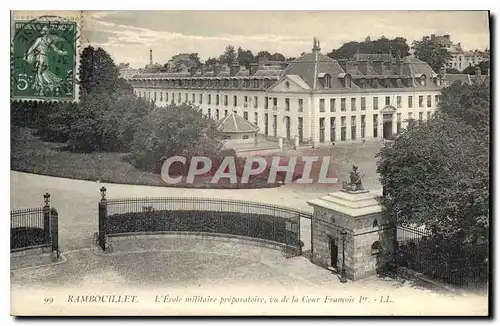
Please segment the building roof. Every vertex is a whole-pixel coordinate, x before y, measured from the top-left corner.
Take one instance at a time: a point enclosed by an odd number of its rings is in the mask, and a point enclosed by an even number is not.
[[[463,83],[471,85],[472,84],[471,77],[470,75],[466,74],[445,74],[444,77],[444,82],[446,85],[450,85],[457,81],[461,82],[463,85]]]
[[[227,133],[241,133],[258,132],[259,128],[254,124],[248,121],[235,113],[231,113],[226,116],[217,122],[217,128],[220,132]]]

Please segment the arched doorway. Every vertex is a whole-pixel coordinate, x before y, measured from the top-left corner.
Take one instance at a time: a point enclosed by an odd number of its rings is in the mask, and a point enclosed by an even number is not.
[[[284,120],[285,130],[285,135],[286,139],[290,139],[291,138],[290,123],[290,118],[289,116],[285,116],[283,120]]]

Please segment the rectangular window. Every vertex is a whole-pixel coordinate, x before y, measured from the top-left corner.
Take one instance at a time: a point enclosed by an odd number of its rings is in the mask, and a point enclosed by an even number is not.
[[[435,101],[436,107],[438,105],[440,98],[440,96],[439,95],[435,95]]]
[[[385,99],[385,105],[388,106],[390,105],[390,96],[386,96]]]
[[[264,121],[265,125],[265,135],[268,135],[269,132],[268,127],[268,115],[266,112]]]
[[[401,113],[397,113],[397,128],[396,132],[398,135],[401,131]]]
[[[303,141],[303,119],[302,117],[298,117],[298,130],[299,142],[302,143]]]
[[[210,119],[211,117],[211,110],[212,109],[208,108],[208,114],[207,114]]]
[[[168,102],[168,97],[169,93],[167,92],[165,92],[165,101]]]
[[[238,105],[237,102],[237,96],[233,96],[233,106],[237,106]]]
[[[323,143],[325,142],[325,118],[320,118],[319,121],[319,127],[320,131],[319,140],[322,144]]]
[[[366,136],[366,117],[367,116],[363,115],[361,117],[361,137],[363,140]]]
[[[202,104],[203,102],[203,94],[199,94],[199,104]]]
[[[178,103],[181,103],[181,93],[178,93]]]
[[[319,104],[319,112],[325,112],[325,99],[320,99]]]
[[[160,101],[163,101],[163,94],[164,93],[160,92]]]
[[[265,109],[268,109],[269,105],[269,99],[267,96],[265,99]]]
[[[224,95],[224,106],[228,106],[228,95]]]
[[[211,102],[211,94],[208,94],[208,103],[210,106]]]
[[[216,105],[219,105],[220,101],[219,99],[219,95],[216,95]]]
[[[425,105],[423,104],[424,102],[424,98],[421,94],[419,97],[419,107],[421,108]]]
[[[224,115],[227,116],[228,114],[228,110],[226,110],[228,109],[224,110]]]
[[[188,93],[185,93],[185,101],[183,102],[188,103]]]
[[[256,96],[254,96],[254,108],[258,108],[258,97]]]
[[[397,108],[401,108],[402,106],[402,96],[397,96]]]
[[[351,116],[351,139],[354,140],[356,139],[356,116]]]
[[[194,105],[195,101],[195,95],[193,92],[192,97],[192,101],[191,101]]]
[[[289,98],[285,98],[285,111],[290,111],[290,100]]]
[[[373,110],[378,110],[378,97],[374,97],[373,100]]]
[[[344,112],[346,111],[346,98],[341,98],[341,111]]]
[[[248,96],[244,96],[244,103],[247,104],[248,102]]]
[[[303,112],[303,99],[298,99],[298,112]]]
[[[428,95],[427,98],[427,106],[428,108],[432,106],[432,99],[431,95]]]
[[[345,141],[346,139],[346,118],[347,117],[343,116],[341,118],[341,141]]]
[[[249,112],[245,111],[243,113],[243,118],[246,120],[248,120],[248,113]]]
[[[335,98],[331,98],[333,99],[330,99],[330,112],[336,112],[336,103]]]
[[[156,102],[157,98],[157,93],[155,90],[154,95],[154,102]]]
[[[408,106],[409,108],[413,108],[413,98],[412,96],[408,96]]]
[[[258,125],[258,114],[256,111],[254,114],[254,123],[257,127]]]
[[[277,107],[278,103],[278,100],[275,96],[273,99],[273,106],[276,107]]]
[[[423,112],[419,112],[419,121],[422,121],[423,119]]]
[[[374,114],[373,117],[373,136],[374,138],[378,138],[378,114]]]
[[[276,137],[277,137],[277,115],[273,115],[273,136]]]
[[[333,142],[336,140],[336,121],[335,117],[331,117],[330,120],[330,141]]]
[[[428,111],[427,114],[427,120],[431,119],[431,111]]]
[[[216,109],[216,120],[219,120],[219,109]]]
[[[409,121],[413,120],[413,113],[409,112],[411,113],[408,113],[408,120],[411,120]]]
[[[361,97],[361,109],[362,111],[366,110],[366,99],[365,97]]]
[[[356,98],[351,98],[351,111],[356,111]]]

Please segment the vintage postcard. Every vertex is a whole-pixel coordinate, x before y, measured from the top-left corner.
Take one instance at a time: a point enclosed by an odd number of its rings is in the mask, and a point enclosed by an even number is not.
[[[490,58],[489,11],[70,11],[12,11],[11,16],[11,205],[10,238],[11,314],[15,316],[130,315],[187,316],[281,315],[340,316],[489,316],[490,253]]]

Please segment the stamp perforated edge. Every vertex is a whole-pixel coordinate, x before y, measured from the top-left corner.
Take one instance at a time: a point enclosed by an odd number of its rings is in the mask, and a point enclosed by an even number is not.
[[[11,11],[11,43],[10,47],[11,53],[11,74],[10,78],[11,92],[10,102],[22,101],[43,102],[54,102],[52,103],[65,102],[69,103],[79,102],[80,98],[80,70],[82,48],[81,44],[82,30],[82,25],[84,21],[84,11]],[[25,98],[21,97],[12,97],[13,91],[13,77],[12,73],[14,70],[14,62],[12,54],[14,53],[13,42],[14,38],[15,26],[15,21],[26,21],[35,20],[45,16],[51,16],[62,20],[76,22],[75,66],[74,71],[74,78],[75,82],[74,89],[74,96],[72,100],[64,99]]]

